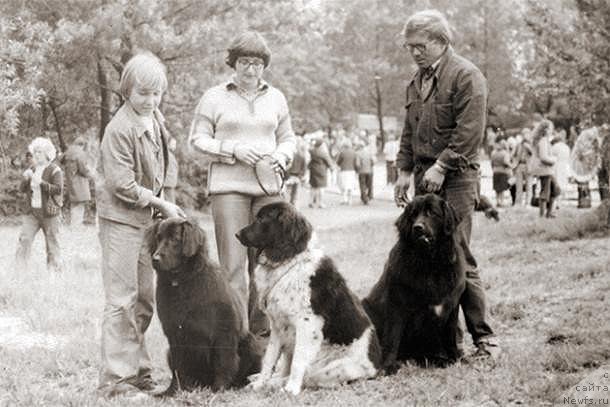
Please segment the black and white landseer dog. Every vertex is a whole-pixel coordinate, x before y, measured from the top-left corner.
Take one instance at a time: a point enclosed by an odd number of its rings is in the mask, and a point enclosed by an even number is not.
[[[461,357],[456,338],[460,329],[458,322],[459,301],[465,287],[465,263],[463,250],[457,239],[456,229],[459,222],[452,207],[437,195],[427,194],[415,197],[406,207],[396,223],[399,236],[398,241],[391,250],[382,275],[368,296],[363,301],[363,305],[376,327],[383,350],[383,367],[389,374],[397,370],[399,361],[411,359],[425,365],[431,364],[445,366]]]
[[[331,259],[312,246],[312,226],[304,216],[288,203],[281,202],[263,206],[252,223],[238,232],[237,237],[244,246],[257,248],[257,265],[255,276],[261,307],[270,319],[271,331],[260,374],[249,386],[254,389],[283,386],[285,390],[295,395],[300,393],[302,387],[328,387],[358,379],[375,377],[380,366],[381,351],[374,328],[359,300],[350,290]],[[283,369],[276,362],[283,356]],[[273,376],[276,363],[279,373]]]
[[[156,223],[149,231],[149,244],[154,267],[157,273],[156,303],[159,319],[169,344],[168,361],[172,374],[172,379],[168,389],[158,396],[171,396],[178,390],[191,390],[197,387],[209,387],[214,390],[247,385],[247,376],[259,372],[263,351],[253,336],[247,331],[238,306],[237,294],[219,272],[219,267],[209,259],[205,232],[195,222],[180,218],[171,218]]]

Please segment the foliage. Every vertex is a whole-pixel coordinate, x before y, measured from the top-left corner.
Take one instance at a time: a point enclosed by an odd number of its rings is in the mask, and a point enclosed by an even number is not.
[[[17,2],[0,0],[0,95],[4,103],[0,106],[0,173],[4,172],[12,158],[21,154],[32,136],[42,134],[52,138],[62,151],[79,134],[101,133],[122,101],[117,88],[123,64],[135,53],[146,48],[160,57],[168,68],[170,86],[161,105],[170,129],[180,144],[184,144],[197,101],[206,89],[224,80],[232,73],[224,61],[226,48],[233,36],[244,29],[256,29],[266,37],[274,55],[265,77],[287,95],[296,132],[354,125],[353,114],[358,112],[403,117],[405,84],[417,69],[402,46],[401,30],[407,17],[416,10],[433,7],[444,11],[455,31],[455,50],[478,65],[488,78],[490,115],[495,125],[517,125],[523,122],[523,110],[555,115],[588,115],[599,120],[608,114],[608,28],[610,5],[602,0],[515,0],[507,2],[496,0],[404,0],[391,2],[364,0],[210,0],[203,2],[188,0],[37,0]],[[190,164],[203,159],[195,156],[180,163],[182,174],[191,174]],[[560,98],[566,98],[565,109],[554,108]],[[185,179],[192,186],[198,181]]]
[[[5,181],[0,184],[0,220],[5,221],[23,213],[25,198],[26,200],[26,194],[20,191],[19,187],[21,183],[22,177],[21,172],[10,167],[6,172]]]
[[[533,35],[534,51],[528,62],[528,89],[541,98],[565,98],[573,116],[596,125],[606,121],[610,112],[610,25],[610,3],[604,0],[576,0],[572,2],[560,2],[556,4],[534,0],[528,0],[527,23]]]

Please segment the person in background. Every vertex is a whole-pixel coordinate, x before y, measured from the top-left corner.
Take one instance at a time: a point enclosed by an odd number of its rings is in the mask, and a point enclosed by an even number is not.
[[[495,131],[494,130],[493,126],[487,126],[485,131],[484,148],[486,154],[489,159],[491,159],[491,155],[496,143],[497,135]]]
[[[145,336],[154,312],[154,278],[151,255],[146,242],[146,230],[154,223],[153,214],[157,213],[164,218],[185,216],[184,212],[174,204],[163,199],[162,190],[166,173],[168,133],[165,129],[164,120],[158,108],[167,85],[166,71],[159,59],[148,53],[142,53],[131,58],[124,67],[120,80],[120,92],[125,101],[105,128],[101,143],[98,167],[99,180],[96,191],[101,257],[101,270],[105,296],[101,335],[101,355],[99,391],[103,397],[110,398],[120,395],[138,400],[147,395],[143,392],[155,391],[157,386],[152,377],[152,364],[146,345]]]
[[[559,195],[560,190],[555,179],[555,165],[557,158],[552,155],[551,144],[551,140],[553,136],[553,125],[551,121],[547,120],[542,120],[533,131],[533,143],[534,149],[532,174],[538,177],[540,183],[539,206],[539,211],[540,217],[554,218],[554,204],[555,198]]]
[[[311,194],[309,206],[311,208],[325,208],[326,206],[323,202],[324,189],[328,183],[328,172],[335,166],[329,153],[328,149],[322,139],[315,139],[312,148],[310,151],[310,156],[311,158],[308,166],[309,170],[309,181],[311,189]]]
[[[409,52],[419,68],[407,85],[406,96],[406,114],[397,161],[397,166],[400,172],[395,188],[395,200],[400,206],[408,199],[407,194],[413,174],[416,194],[437,193],[452,205],[461,221],[458,230],[459,241],[464,250],[466,258],[466,288],[460,300],[467,327],[477,348],[475,357],[496,357],[500,350],[493,331],[486,321],[486,304],[484,287],[479,274],[477,263],[470,249],[470,240],[473,214],[478,198],[480,186],[480,173],[479,152],[484,139],[488,92],[485,77],[474,64],[454,52],[452,45],[452,33],[444,16],[438,10],[426,10],[414,14],[407,20],[403,32],[405,40],[404,46]]]
[[[178,181],[179,167],[175,154],[177,143],[176,139],[172,136],[169,139],[167,148],[168,150],[168,162],[164,185],[163,188],[163,193],[166,201],[176,204],[176,189]]]
[[[565,199],[565,195],[569,184],[569,181],[572,176],[570,160],[571,154],[571,150],[567,143],[567,133],[565,129],[560,129],[551,142],[551,155],[556,157],[556,162],[554,166],[554,175],[560,191],[560,193],[556,200],[556,210],[558,207],[557,202]]]
[[[601,158],[601,164],[597,173],[598,181],[598,188],[601,201],[607,200],[610,196],[610,190],[609,186],[610,182],[610,125],[605,123],[599,127]],[[610,225],[610,219],[608,221]]]
[[[90,182],[94,182],[94,176],[88,164],[86,149],[87,142],[83,136],[78,136],[65,152],[60,160],[64,167],[67,180],[70,203],[70,225],[74,227],[78,225],[82,225],[84,221],[85,209],[91,199]]]
[[[386,164],[386,184],[392,186],[395,184],[397,177],[396,159],[399,149],[399,143],[395,136],[394,130],[389,131],[387,136],[387,140],[384,146],[383,152]]]
[[[61,207],[63,203],[63,189],[64,181],[62,169],[52,162],[56,156],[56,150],[53,144],[48,138],[37,137],[29,144],[28,149],[32,156],[32,166],[26,169],[23,174],[23,180],[20,186],[21,191],[26,193],[27,198],[25,214],[23,218],[21,231],[19,237],[15,261],[16,271],[21,272],[26,271],[31,254],[31,248],[36,235],[41,228],[45,237],[47,256],[47,269],[52,272],[61,272],[61,253],[59,241],[60,219]]]
[[[511,155],[509,151],[507,140],[498,140],[491,156],[491,162],[493,174],[493,188],[496,194],[496,206],[499,207],[509,206],[505,199],[505,191],[509,190],[510,186],[509,179],[513,176],[512,169],[513,164],[511,159]]]
[[[346,205],[351,205],[352,199],[352,195],[356,189],[356,178],[355,165],[356,153],[352,146],[352,143],[350,139],[346,138],[343,142],[340,152],[337,158],[337,163],[339,170],[339,181],[342,194],[342,199],[341,204]]]
[[[515,185],[515,203],[520,206],[529,203],[530,196],[529,191],[529,184],[528,161],[532,154],[532,150],[530,142],[531,138],[531,133],[529,129],[524,129],[521,135],[517,137],[517,142],[513,158],[513,162],[515,165],[514,171]],[[525,193],[525,202],[524,199],[524,191]]]
[[[285,183],[286,187],[286,191],[289,202],[295,206],[297,206],[299,191],[305,181],[306,172],[310,159],[307,142],[301,137],[297,138],[297,145],[295,154],[292,163],[287,172],[287,178]]]
[[[257,32],[249,31],[237,35],[229,45],[225,62],[233,71],[232,76],[226,81],[207,90],[197,105],[191,127],[189,138],[189,144],[209,159],[208,183],[219,261],[226,278],[239,295],[242,317],[246,328],[256,334],[268,332],[268,322],[258,306],[254,284],[251,284],[255,263],[254,251],[249,252],[235,237],[236,233],[251,222],[262,206],[284,200],[280,193],[267,195],[258,182],[255,170],[256,163],[267,156],[276,172],[280,172],[290,167],[296,147],[296,137],[293,131],[288,105],[284,94],[263,79],[263,75],[271,60],[271,52],[264,38]]]
[[[373,173],[374,159],[370,149],[367,144],[361,143],[358,147],[355,160],[355,168],[358,175],[361,202],[365,205],[368,205],[373,198]]]

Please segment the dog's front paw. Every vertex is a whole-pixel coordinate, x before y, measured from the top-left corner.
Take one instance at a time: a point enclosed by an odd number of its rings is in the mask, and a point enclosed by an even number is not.
[[[387,375],[392,375],[396,373],[400,368],[400,364],[397,360],[392,362],[388,362],[384,363],[383,368],[383,372]]]
[[[283,388],[283,390],[295,396],[297,396],[301,391],[301,385],[295,382],[291,381],[289,381]]]
[[[259,378],[257,378],[257,379],[248,384],[246,387],[247,390],[255,391],[259,391],[264,388],[266,384],[264,380],[262,380]]]
[[[274,390],[281,389],[286,383],[287,378],[276,375],[271,378],[266,384],[269,388],[274,389]]]

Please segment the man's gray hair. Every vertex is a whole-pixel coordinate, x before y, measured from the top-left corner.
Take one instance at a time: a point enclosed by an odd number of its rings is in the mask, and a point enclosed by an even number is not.
[[[403,35],[406,37],[423,32],[428,34],[432,39],[440,41],[446,44],[452,44],[453,40],[452,31],[446,18],[441,12],[435,9],[428,9],[416,13],[409,17],[405,24],[403,31]]]

